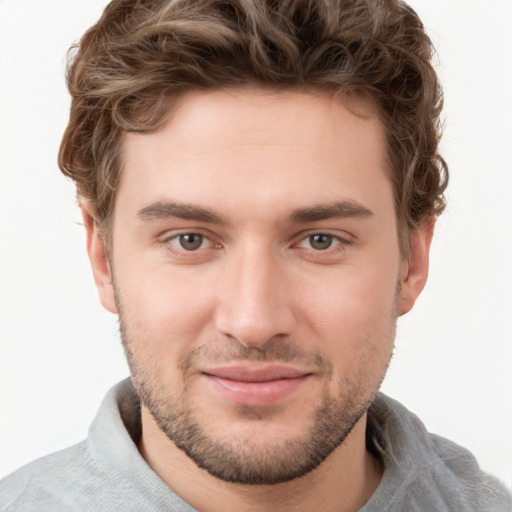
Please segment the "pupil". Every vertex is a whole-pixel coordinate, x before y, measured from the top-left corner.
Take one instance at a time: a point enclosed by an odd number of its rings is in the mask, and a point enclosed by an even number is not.
[[[332,240],[332,236],[324,234],[317,234],[311,236],[310,239],[311,246],[315,249],[319,250],[323,250],[327,249],[331,246]]]
[[[203,239],[202,235],[192,234],[180,235],[180,245],[186,250],[193,250],[197,249],[201,246]]]

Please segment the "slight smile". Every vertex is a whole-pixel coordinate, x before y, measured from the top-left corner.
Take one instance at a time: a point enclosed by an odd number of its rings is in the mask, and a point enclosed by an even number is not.
[[[236,405],[259,407],[274,405],[286,398],[310,378],[312,374],[299,369],[275,365],[260,367],[252,365],[239,365],[235,366],[226,366],[202,371],[202,375],[206,378],[214,392]]]

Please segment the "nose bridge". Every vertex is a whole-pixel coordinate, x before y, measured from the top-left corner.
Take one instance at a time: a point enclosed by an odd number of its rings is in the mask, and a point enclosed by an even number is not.
[[[243,244],[228,257],[222,282],[217,313],[217,328],[223,334],[235,338],[243,345],[254,347],[262,346],[265,342],[277,336],[290,335],[295,322],[293,314],[292,299],[289,295],[285,274],[278,258],[266,244],[251,241]]]

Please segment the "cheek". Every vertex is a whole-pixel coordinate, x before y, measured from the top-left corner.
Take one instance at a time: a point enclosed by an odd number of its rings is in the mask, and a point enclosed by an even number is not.
[[[355,371],[362,365],[369,367],[381,367],[383,362],[387,364],[393,345],[396,320],[395,308],[397,280],[396,271],[385,274],[376,270],[362,274],[355,272],[347,272],[337,278],[332,276],[324,287],[310,290],[308,304],[304,309],[303,314],[305,318],[309,318],[309,328],[316,339],[324,341],[321,349],[338,368],[343,375]]]
[[[132,344],[144,344],[144,351],[156,355],[169,364],[190,348],[196,341],[211,335],[209,321],[213,315],[215,301],[211,287],[199,285],[191,276],[177,272],[172,273],[147,271],[138,275],[128,272],[116,276],[120,283],[117,295],[123,318],[127,328],[127,333]]]

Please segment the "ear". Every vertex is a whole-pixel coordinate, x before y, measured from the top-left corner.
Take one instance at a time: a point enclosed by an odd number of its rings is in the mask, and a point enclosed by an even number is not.
[[[403,261],[401,269],[401,286],[400,297],[398,307],[398,315],[403,315],[410,311],[414,305],[416,300],[422,291],[427,281],[429,265],[429,255],[430,247],[434,230],[435,221],[435,217],[430,217],[415,231],[411,235],[410,239],[411,251],[409,259]]]
[[[117,314],[117,309],[114,294],[110,265],[102,238],[98,230],[98,226],[96,221],[91,214],[88,205],[82,204],[81,210],[87,237],[87,250],[100,300],[104,308],[110,312]]]

